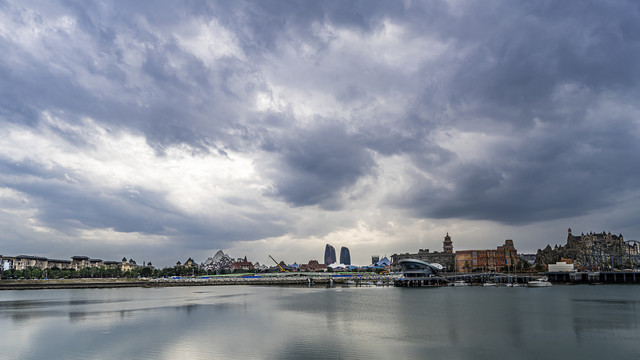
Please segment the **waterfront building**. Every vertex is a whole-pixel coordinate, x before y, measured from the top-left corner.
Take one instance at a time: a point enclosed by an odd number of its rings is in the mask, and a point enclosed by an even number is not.
[[[575,270],[573,263],[571,259],[563,259],[563,261],[556,262],[555,264],[548,264],[548,271],[551,272],[574,272]]]
[[[52,269],[72,269],[78,271],[85,268],[98,268],[103,267],[109,269],[121,268],[123,272],[134,268],[139,267],[132,258],[128,263],[126,258],[123,258],[121,262],[115,261],[105,261],[101,259],[93,259],[86,256],[73,256],[72,260],[50,259],[45,257],[26,255],[20,255],[16,256],[0,256],[0,266],[3,271],[12,270],[25,270],[28,268],[37,268],[41,270]],[[152,267],[150,262],[146,267]]]
[[[391,266],[391,260],[389,260],[386,256],[384,257],[373,264],[373,267],[386,267]]]
[[[343,246],[341,249],[340,254],[340,263],[344,265],[351,265],[351,263],[350,252],[348,248]]]
[[[183,266],[191,268],[192,267],[197,267],[198,265],[192,258],[188,258],[186,262],[185,262]],[[245,262],[246,260],[246,256],[244,260]]]
[[[317,260],[311,260],[307,263],[309,264],[304,264],[300,265],[300,271],[306,272],[327,271],[328,267],[324,264],[320,264]]]
[[[453,246],[451,238],[447,232],[443,242],[443,252],[446,253],[450,254],[453,253]]]
[[[325,248],[324,259],[324,263],[325,265],[329,265],[335,263],[337,259],[335,250],[333,246],[329,244],[326,244]]]
[[[5,257],[6,261],[8,265],[8,269],[24,270],[30,267],[45,269],[48,265],[48,259],[44,257],[25,255],[21,255],[14,257]]]
[[[130,259],[128,262],[125,256],[122,260],[121,263],[121,271],[124,272],[132,270],[138,267],[138,266],[134,259]]]
[[[77,271],[84,268],[89,267],[90,267],[90,258],[86,256],[72,256],[72,268],[76,270]]]
[[[120,267],[120,262],[116,261],[103,261],[103,264],[105,268],[110,269],[115,269]],[[150,267],[151,267],[151,263],[146,264]]]
[[[455,256],[456,272],[491,271],[499,271],[506,267],[513,267],[517,265],[519,261],[517,251],[514,246],[513,240],[507,239],[503,245],[498,246],[496,250],[470,250],[456,251]]]
[[[443,266],[445,271],[453,271],[454,267],[455,259],[456,255],[452,253],[437,252],[432,252],[428,249],[419,249],[417,253],[411,253],[393,254],[391,257],[391,262],[393,266],[398,266],[400,261],[406,259],[414,259],[423,261],[429,263],[437,263]]]
[[[89,267],[93,268],[97,268],[103,266],[104,264],[103,260],[101,259],[89,259]]]
[[[56,268],[59,269],[71,269],[72,267],[72,261],[70,260],[52,259],[48,259],[47,266],[47,268],[52,269]],[[119,264],[118,262],[115,263]]]
[[[571,228],[568,228],[567,239],[566,245],[556,245],[552,248],[549,244],[545,249],[539,249],[536,255],[536,264],[542,265],[551,264],[559,261],[563,258],[573,260],[575,267],[582,270],[603,270],[612,267],[618,267],[629,266],[636,262],[639,254],[638,241],[625,241],[622,234],[617,235],[604,231],[600,233],[590,232],[586,234],[576,235],[573,234]]]
[[[436,276],[439,274],[442,269],[438,264],[431,264],[420,260],[414,259],[403,259],[398,262],[401,267],[404,278],[420,278]]]
[[[455,255],[453,252],[453,246],[451,238],[447,232],[443,242],[443,251],[441,252],[436,251],[431,253],[429,249],[419,249],[417,253],[411,253],[393,254],[391,257],[391,262],[393,266],[399,266],[400,260],[407,259],[414,259],[423,261],[429,263],[436,263],[443,266],[444,271],[453,271],[455,263]]]
[[[232,263],[231,267],[231,271],[237,270],[244,271],[250,271],[254,270],[254,265],[250,262],[247,261],[247,257],[245,255],[244,259],[238,259],[240,260],[233,263]]]

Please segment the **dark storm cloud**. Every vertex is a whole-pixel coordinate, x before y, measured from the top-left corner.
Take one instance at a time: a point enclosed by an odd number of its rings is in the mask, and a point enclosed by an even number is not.
[[[79,38],[67,45],[68,36],[61,32],[50,33],[47,40],[55,43],[45,44],[47,51],[44,58],[14,46],[5,40],[0,45],[4,51],[21,60],[22,65],[18,68],[12,63],[0,61],[0,73],[12,86],[2,88],[3,109],[7,120],[34,124],[41,110],[59,110],[78,117],[88,116],[107,124],[111,123],[138,129],[145,133],[150,144],[160,150],[173,144],[185,143],[204,148],[208,140],[224,142],[223,136],[229,128],[233,128],[235,120],[229,109],[228,103],[238,104],[245,95],[229,93],[226,78],[231,74],[238,75],[247,71],[242,64],[231,59],[222,59],[213,70],[206,69],[201,60],[186,52],[178,43],[172,31],[179,21],[189,20],[183,10],[172,7],[126,8],[130,5],[120,4],[124,7],[103,12],[100,4],[95,7],[70,5],[64,9],[75,16],[79,30],[90,40],[84,45]],[[118,35],[126,39],[132,37],[138,44],[142,62],[138,70],[123,63],[126,49],[117,44]],[[33,15],[18,7],[9,10],[20,23],[25,25]],[[160,29],[156,34],[134,20],[138,17],[147,19]],[[99,80],[98,87],[88,88],[82,84],[87,76],[92,76]],[[139,76],[151,86],[140,84],[133,76]],[[83,53],[83,49],[97,51]],[[179,66],[171,65],[178,60]]]
[[[516,145],[493,149],[492,158],[485,161],[460,164],[445,172],[444,176],[449,179],[454,188],[437,186],[417,173],[413,176],[415,188],[391,202],[414,210],[417,216],[440,218],[458,218],[492,220],[512,224],[520,224],[588,214],[598,209],[613,207],[640,188],[640,172],[635,165],[640,161],[640,147],[637,142],[638,128],[627,120],[608,119],[595,129],[577,129],[571,126],[552,128],[559,133],[536,138],[527,138]]]
[[[451,79],[449,96],[453,105],[470,106],[469,115],[483,115],[515,125],[527,126],[535,116],[562,121],[571,120],[557,117],[564,115],[559,111],[563,104],[554,103],[553,96],[562,84],[575,84],[588,89],[597,96],[604,91],[624,92],[631,91],[636,92],[640,70],[637,60],[640,50],[638,35],[640,27],[637,2],[614,2],[610,3],[586,2],[542,2],[533,4],[501,3],[499,7],[491,6],[484,8],[476,4],[475,21],[470,22],[473,32],[455,39],[461,46],[470,46],[471,52],[455,66],[459,67]]]
[[[171,146],[185,145],[194,152],[234,152],[245,155],[264,152],[264,163],[254,163],[270,187],[269,196],[292,206],[339,210],[362,179],[377,180],[381,158],[396,157],[408,162],[397,176],[408,183],[406,189],[392,189],[385,201],[418,217],[479,219],[518,224],[586,214],[638,190],[638,81],[640,77],[640,5],[634,1],[444,2],[336,1],[166,2],[1,3],[1,10],[9,24],[0,28],[0,123],[39,129],[45,112],[73,126],[89,118],[105,130],[116,129],[143,136],[160,159]],[[123,189],[112,191],[66,182],[64,169],[44,169],[42,164],[4,161],[3,185],[39,199],[40,219],[47,224],[80,222],[86,229],[111,227],[119,231],[157,234],[188,233],[193,239],[204,233],[226,241],[258,239],[285,234],[284,215],[274,215],[243,198],[226,197],[227,202],[249,208],[215,220],[188,217],[156,192],[140,190],[135,197]],[[278,86],[293,94],[280,112],[253,108],[258,93],[276,96]],[[47,129],[80,150],[95,146],[81,134],[51,123]],[[293,110],[297,99],[318,100],[317,107],[327,106],[315,97],[334,99],[341,109],[310,108],[305,116]],[[460,150],[445,147],[447,133],[454,137],[464,133],[469,140],[465,146],[484,155],[466,159]],[[183,37],[197,38],[203,27],[211,27],[215,39],[228,37],[228,43],[185,45]],[[72,31],[57,23],[64,14],[75,20]],[[35,182],[10,181],[11,177],[37,177]],[[488,145],[479,140],[482,134],[495,139]],[[420,49],[398,55],[391,51]],[[215,55],[197,54],[208,49]]]
[[[327,209],[334,209],[339,208],[343,205],[340,196],[352,186],[360,177],[371,174],[374,163],[370,153],[349,134],[343,126],[333,123],[326,123],[312,129],[292,131],[276,141],[280,146],[274,151],[279,153],[281,162],[271,169],[267,171],[275,181],[276,186],[275,194],[295,206],[318,205]]]
[[[427,116],[452,129],[505,136],[513,139],[492,146],[488,159],[449,162],[447,168],[433,168],[449,186],[441,186],[419,174],[414,174],[414,187],[407,193],[394,198],[391,202],[413,210],[416,216],[443,218],[485,219],[509,223],[524,223],[583,215],[614,204],[639,189],[638,150],[638,115],[633,98],[637,97],[640,74],[640,12],[635,2],[541,2],[528,4],[493,2],[481,2],[464,9],[463,16],[444,26],[447,35],[466,55],[443,67],[448,80],[440,85],[438,92],[425,91],[415,111],[434,110],[445,104],[448,112]],[[535,128],[538,123],[544,124],[541,131]]]

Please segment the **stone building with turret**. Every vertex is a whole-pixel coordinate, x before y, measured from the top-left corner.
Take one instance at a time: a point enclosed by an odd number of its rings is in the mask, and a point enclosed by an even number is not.
[[[626,243],[622,234],[617,235],[604,231],[600,233],[590,232],[586,234],[576,235],[573,234],[571,228],[568,229],[567,241],[565,245],[555,245],[553,248],[549,245],[543,249],[539,249],[536,255],[536,264],[544,265],[557,262],[564,258],[572,260],[578,269],[589,270],[600,270],[623,265],[629,258],[638,256],[638,242],[632,242],[634,244]]]
[[[412,259],[424,261],[428,263],[437,263],[443,266],[443,271],[454,271],[455,257],[456,256],[453,252],[453,244],[451,238],[447,232],[443,242],[443,251],[441,252],[436,251],[431,253],[429,249],[421,249],[416,253],[411,253],[393,254],[391,257],[391,262],[392,266],[398,266],[400,260],[407,259]]]
[[[453,253],[453,244],[451,238],[447,232],[443,242],[443,252],[446,253],[450,254]]]

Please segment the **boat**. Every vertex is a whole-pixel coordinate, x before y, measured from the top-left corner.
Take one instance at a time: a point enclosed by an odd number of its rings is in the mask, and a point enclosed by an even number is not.
[[[548,287],[552,286],[551,281],[550,283],[546,277],[541,277],[543,278],[538,278],[528,282],[528,286],[531,287]]]
[[[497,286],[497,284],[493,282],[489,281],[484,283],[483,282],[483,287],[493,287]]]
[[[463,280],[457,280],[453,282],[453,286],[455,287],[462,286],[469,286],[469,283],[468,283]]]

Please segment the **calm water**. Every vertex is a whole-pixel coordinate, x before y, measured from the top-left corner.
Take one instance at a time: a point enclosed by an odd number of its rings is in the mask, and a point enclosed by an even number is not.
[[[557,286],[539,289],[517,288],[306,288],[229,286],[225,287],[206,287],[7,291],[0,292],[0,351],[3,359],[258,359],[384,359],[614,359],[640,358],[640,286]]]

